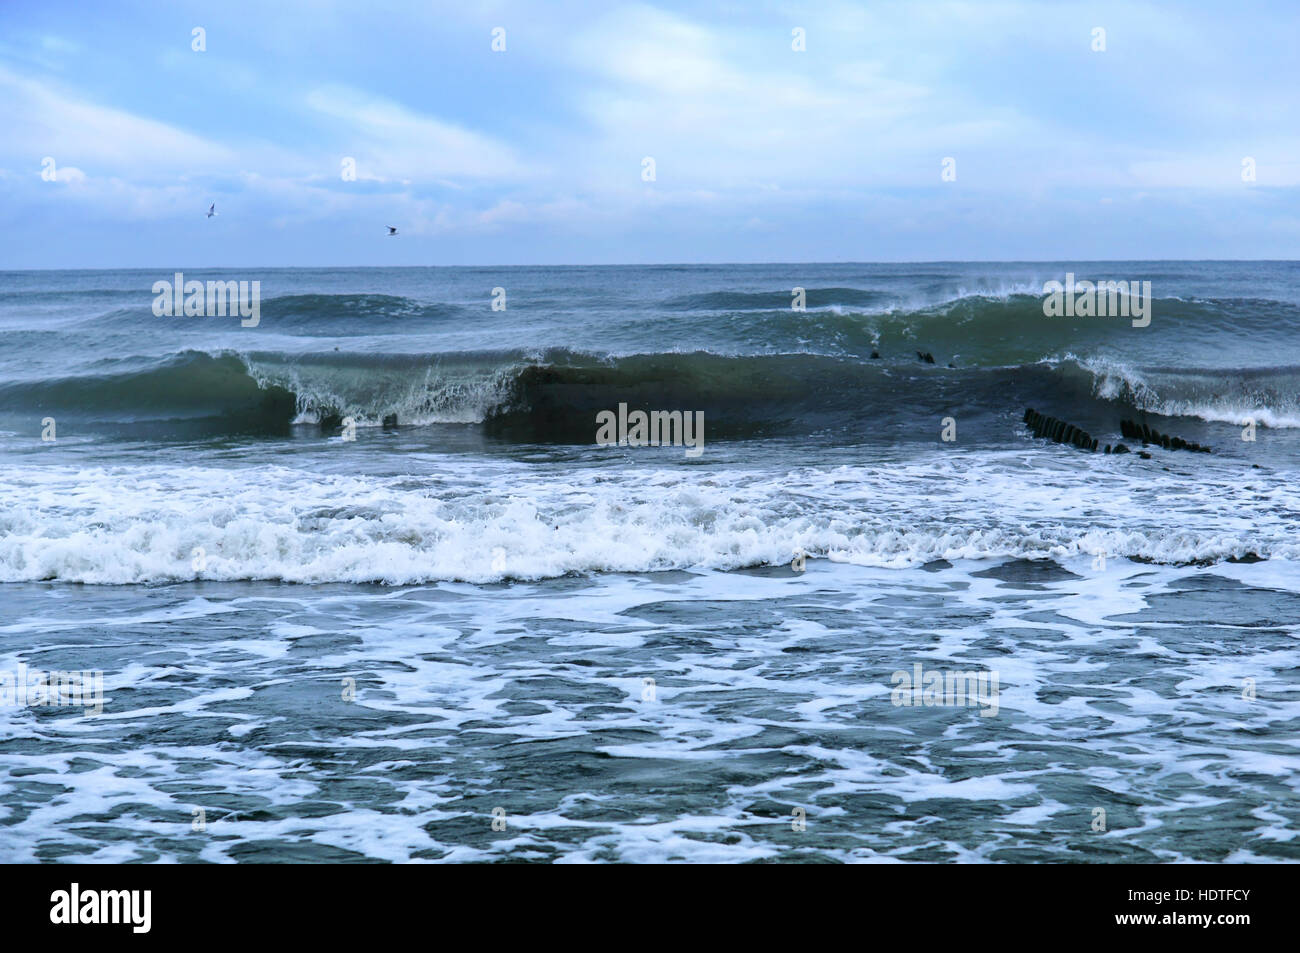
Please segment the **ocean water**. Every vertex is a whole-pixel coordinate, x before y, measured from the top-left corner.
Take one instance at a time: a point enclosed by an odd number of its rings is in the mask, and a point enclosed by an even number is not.
[[[1300,263],[1062,262],[1058,263],[0,272],[0,680],[0,828],[0,861],[1291,861],[1300,858]],[[1042,284],[1066,276],[1152,282],[1151,319],[1044,316]],[[154,281],[260,280],[260,320],[154,315]],[[703,413],[703,447],[597,445],[597,415],[619,408]],[[1208,455],[1134,443],[1130,455],[1091,453],[1031,436],[1022,415],[1031,406],[1116,445],[1124,417],[1211,448]],[[103,709],[24,703],[15,686],[28,672],[101,672]],[[971,673],[967,693],[932,692],[931,674]]]

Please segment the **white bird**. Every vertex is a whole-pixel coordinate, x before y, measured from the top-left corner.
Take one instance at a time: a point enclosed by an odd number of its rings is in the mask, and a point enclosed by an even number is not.
[[[206,217],[209,218],[213,217],[217,214],[215,211],[215,202],[210,207],[207,213]]]
[[[388,229],[388,233],[389,237],[393,236],[397,234],[397,228],[392,226],[386,226]]]

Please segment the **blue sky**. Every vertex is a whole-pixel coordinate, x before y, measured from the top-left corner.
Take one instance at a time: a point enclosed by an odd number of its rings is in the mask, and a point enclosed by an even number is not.
[[[1300,66],[1300,3],[847,3],[305,2],[79,2],[4,0],[0,11],[0,268],[1165,258],[1300,258]],[[943,159],[955,159],[956,180],[942,181]],[[205,30],[206,52],[192,50],[194,28]],[[655,159],[655,181],[642,180],[643,158]],[[1255,160],[1255,182],[1241,179],[1245,157]],[[341,175],[347,157],[356,160],[355,182]],[[497,27],[505,31],[505,52],[491,49]],[[806,50],[791,49],[794,29],[804,31]],[[1105,51],[1092,50],[1097,27],[1105,30]]]

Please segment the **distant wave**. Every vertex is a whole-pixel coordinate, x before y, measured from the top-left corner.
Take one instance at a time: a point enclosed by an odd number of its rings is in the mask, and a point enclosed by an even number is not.
[[[1254,298],[1186,299],[1159,296],[1151,304],[1152,324],[1134,329],[1125,317],[1047,317],[1043,312],[1043,296],[1019,285],[999,290],[965,293],[928,303],[902,302],[886,294],[848,294],[846,289],[809,289],[806,311],[792,311],[790,292],[716,293],[675,299],[670,304],[695,320],[708,322],[718,333],[718,349],[739,353],[804,351],[866,360],[876,351],[885,362],[911,359],[917,349],[932,353],[939,363],[989,367],[1031,363],[1072,353],[1087,356],[1108,351],[1139,349],[1205,361],[1229,347],[1239,356],[1257,355],[1266,362],[1286,353],[1299,363],[1300,307],[1290,303]]]
[[[727,311],[790,309],[793,301],[793,288],[760,292],[719,291],[686,295],[668,299],[663,306],[670,310],[694,311],[698,310]],[[804,288],[805,305],[810,308],[838,306],[870,306],[899,301],[896,294],[882,291],[842,287],[814,288]]]
[[[885,362],[909,359],[917,348],[933,354],[939,363],[989,367],[1031,363],[1070,352],[1085,358],[1110,350],[1151,349],[1170,355],[1170,363],[1210,360],[1227,346],[1238,355],[1289,354],[1289,363],[1300,363],[1300,305],[1264,298],[1242,297],[1206,298],[1163,296],[1152,302],[1152,325],[1137,330],[1121,317],[1047,318],[1039,289],[1024,283],[985,289],[907,293],[837,286],[807,288],[806,310],[794,311],[789,287],[758,291],[720,291],[683,295],[643,304],[611,302],[606,291],[593,291],[605,308],[619,311],[610,328],[624,351],[662,349],[665,337],[724,354],[809,352],[864,360],[877,350]],[[548,307],[561,303],[548,291],[547,306],[514,298],[510,312],[487,312],[485,303],[477,308],[398,295],[376,293],[283,295],[262,300],[259,331],[298,337],[400,338],[407,335],[472,330],[477,323],[490,322],[498,341],[518,320],[520,338],[528,340],[540,329],[543,346],[574,346],[574,339],[548,334]],[[111,307],[80,319],[78,331],[156,333],[161,326],[142,295],[138,305],[126,305],[116,291],[102,298]],[[181,325],[166,325],[184,333],[220,330],[203,318]],[[31,323],[20,309],[5,319],[11,328]],[[542,318],[538,330],[524,313],[534,304]],[[576,295],[566,306],[581,306],[582,299]]]
[[[378,294],[340,294],[308,293],[261,298],[259,328],[304,337],[346,335],[392,335],[409,333],[413,329],[428,330],[466,317],[467,309],[450,303],[430,302],[398,295]],[[80,322],[85,327],[134,327],[158,329],[160,319],[152,313],[152,294],[133,307],[122,305],[110,311],[85,317]],[[124,293],[116,292],[107,296],[109,300],[120,299]],[[141,298],[139,292],[130,292],[134,297]]]
[[[311,322],[364,321],[369,328],[381,328],[390,321],[399,323],[403,330],[409,330],[411,322],[461,317],[466,313],[465,309],[454,304],[422,301],[402,296],[382,294],[326,294],[313,293],[279,296],[264,300],[262,304],[262,319],[300,326]]]

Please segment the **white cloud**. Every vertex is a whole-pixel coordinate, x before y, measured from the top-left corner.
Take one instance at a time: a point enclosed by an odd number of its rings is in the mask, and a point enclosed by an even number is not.
[[[1209,155],[1201,154],[1173,156],[1134,163],[1130,170],[1132,184],[1150,188],[1175,187],[1179,188],[1236,189],[1246,185],[1242,178],[1242,161],[1246,156],[1225,153]],[[1293,140],[1288,148],[1277,149],[1274,142],[1268,152],[1249,157],[1255,160],[1255,184],[1262,186],[1300,186],[1300,162],[1292,157],[1300,156],[1300,143]]]
[[[86,183],[87,177],[84,171],[74,166],[55,167],[53,181],[66,185],[72,186],[76,186]]]
[[[879,61],[861,58],[842,61],[791,50],[788,29],[760,33],[706,25],[639,4],[610,13],[573,37],[566,53],[593,77],[578,96],[579,107],[599,136],[593,155],[603,172],[605,186],[634,182],[638,170],[628,165],[646,154],[656,157],[662,189],[710,183],[723,188],[820,183],[898,183],[909,178],[906,168],[953,144],[1009,122],[1005,113],[975,124],[951,102],[937,102],[930,88],[890,73]]]
[[[352,153],[358,160],[358,172],[384,180],[407,180],[428,182],[442,178],[459,179],[520,179],[531,175],[529,168],[518,160],[510,148],[488,136],[410,110],[399,104],[341,86],[327,86],[311,91],[306,104],[315,111],[347,123],[349,128],[339,136],[341,141],[355,143]]]
[[[17,158],[27,154],[37,159],[45,155],[89,169],[92,176],[116,172],[129,175],[156,174],[161,170],[230,168],[237,158],[232,148],[164,123],[81,99],[36,80],[20,77],[0,66],[0,127],[5,130],[4,154]]]

